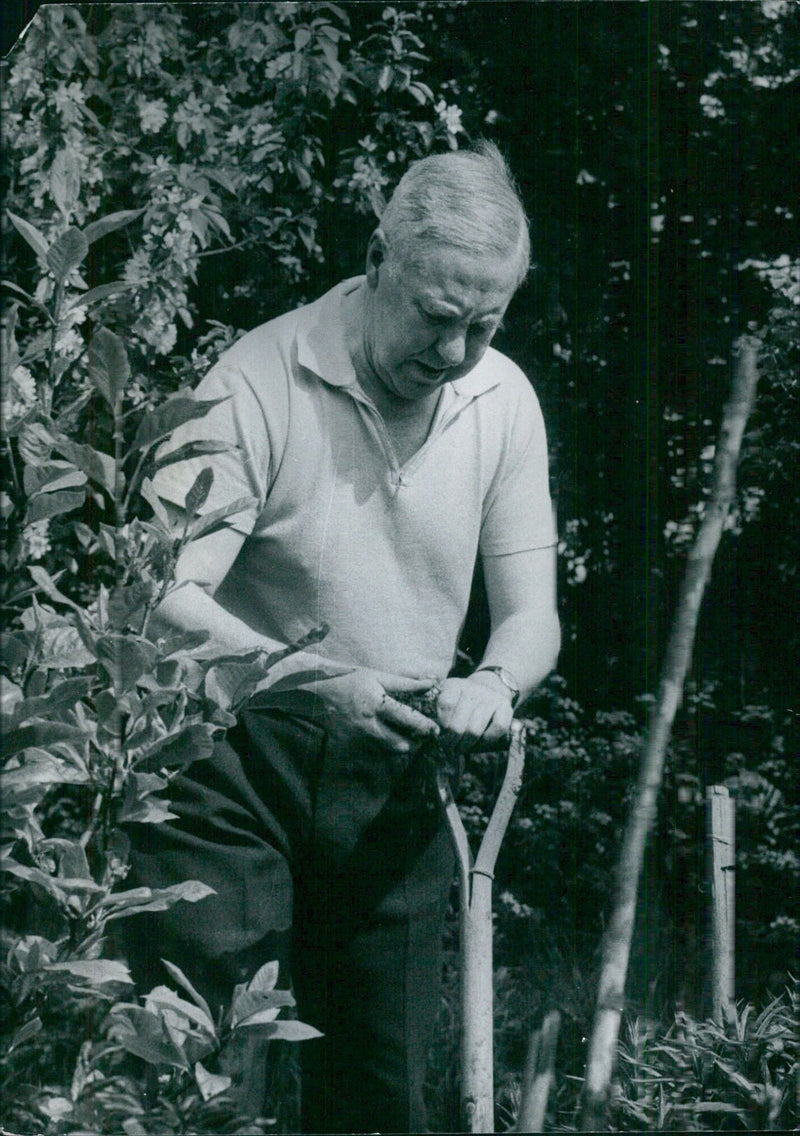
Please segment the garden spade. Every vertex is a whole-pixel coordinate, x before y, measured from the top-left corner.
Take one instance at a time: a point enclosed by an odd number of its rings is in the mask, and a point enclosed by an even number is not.
[[[493,1022],[492,885],[494,868],[503,838],[521,787],[525,755],[525,724],[516,720],[512,725],[508,759],[503,783],[477,854],[473,857],[465,829],[458,812],[447,775],[444,771],[437,771],[437,787],[457,859],[459,890],[460,969],[461,1037],[461,1112],[463,1130],[472,1133],[494,1132],[493,1087]]]

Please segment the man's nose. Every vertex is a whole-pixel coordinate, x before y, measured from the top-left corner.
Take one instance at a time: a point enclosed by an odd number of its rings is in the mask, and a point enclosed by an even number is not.
[[[442,332],[437,339],[437,353],[445,365],[450,367],[458,365],[464,361],[466,350],[466,331],[461,328],[453,328]]]

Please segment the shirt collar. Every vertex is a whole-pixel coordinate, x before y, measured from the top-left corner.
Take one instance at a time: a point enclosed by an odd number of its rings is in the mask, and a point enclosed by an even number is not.
[[[354,367],[346,344],[341,309],[342,299],[361,285],[365,277],[357,276],[343,281],[302,311],[296,334],[298,363],[315,374],[328,385],[343,388],[352,388],[358,386]],[[473,370],[459,379],[446,384],[458,396],[467,399],[474,398],[499,384],[497,369],[490,364],[494,350],[490,347]]]
[[[296,334],[298,363],[312,372],[329,385],[340,387],[355,387],[357,383],[354,367],[345,343],[345,334],[341,311],[341,304],[344,297],[358,287],[364,277],[353,277],[340,283],[302,311]]]

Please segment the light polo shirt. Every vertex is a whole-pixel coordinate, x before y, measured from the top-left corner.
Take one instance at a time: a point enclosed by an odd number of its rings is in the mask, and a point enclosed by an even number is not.
[[[537,399],[521,369],[491,347],[468,375],[445,385],[427,440],[405,465],[399,465],[380,414],[359,388],[344,337],[342,298],[363,280],[356,277],[337,286],[319,300],[254,329],[230,348],[197,387],[197,398],[226,400],[204,417],[179,427],[169,443],[170,449],[197,439],[227,441],[231,451],[169,465],[156,476],[157,492],[180,506],[199,471],[210,464],[215,476],[204,513],[247,495],[254,505],[233,517],[233,526],[247,537],[235,562],[215,595],[220,604],[255,630],[289,644],[325,623],[330,631],[316,650],[340,662],[413,676],[445,677],[451,668],[467,608],[476,558],[552,546],[555,540],[544,424]]]

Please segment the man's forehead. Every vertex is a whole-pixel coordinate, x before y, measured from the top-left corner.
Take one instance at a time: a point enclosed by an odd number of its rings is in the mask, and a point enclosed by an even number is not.
[[[436,309],[460,311],[465,306],[471,309],[478,307],[487,314],[500,313],[505,310],[516,288],[516,275],[507,260],[468,253],[464,250],[438,246],[401,264],[401,283],[413,301]]]

